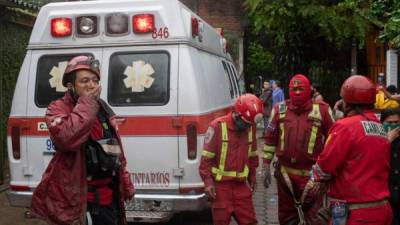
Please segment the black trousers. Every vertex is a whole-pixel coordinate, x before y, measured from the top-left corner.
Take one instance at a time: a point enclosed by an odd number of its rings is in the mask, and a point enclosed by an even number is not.
[[[112,201],[114,202],[108,205],[99,205],[95,203],[89,202],[87,204],[87,213],[86,224],[89,225],[119,225],[119,212],[118,207],[116,201]]]

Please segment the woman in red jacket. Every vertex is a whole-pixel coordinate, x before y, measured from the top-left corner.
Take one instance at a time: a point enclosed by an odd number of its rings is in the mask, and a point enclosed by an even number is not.
[[[56,153],[45,172],[40,183],[33,194],[31,211],[37,216],[46,220],[49,224],[60,225],[83,224],[106,225],[121,225],[126,224],[124,209],[124,200],[131,200],[134,194],[134,188],[126,168],[126,163],[114,113],[106,103],[99,98],[101,92],[99,62],[87,56],[77,56],[70,60],[64,74],[62,84],[69,89],[62,98],[51,103],[48,107],[46,113],[46,123],[50,132],[50,136],[56,147]],[[106,150],[113,150],[112,154]]]

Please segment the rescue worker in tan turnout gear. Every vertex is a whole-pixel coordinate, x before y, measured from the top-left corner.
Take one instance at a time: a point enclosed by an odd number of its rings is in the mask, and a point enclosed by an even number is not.
[[[200,175],[205,184],[205,191],[211,203],[213,219],[214,225],[229,225],[232,215],[240,225],[253,225],[257,224],[252,198],[252,192],[254,191],[256,180],[256,169],[258,166],[258,159],[255,129],[255,123],[263,119],[263,105],[260,99],[251,94],[244,94],[237,99],[233,111],[224,116],[218,118],[211,122],[208,129],[204,140],[204,144],[201,161],[199,169]]]
[[[303,192],[306,184],[309,178],[309,172],[312,166],[316,161],[323,148],[324,142],[328,132],[334,121],[328,104],[321,102],[312,103],[311,92],[311,86],[308,78],[301,74],[297,74],[290,80],[289,89],[290,99],[282,103],[275,105],[271,113],[269,126],[266,128],[263,162],[265,176],[264,185],[268,188],[270,181],[270,165],[275,153],[278,159],[275,165],[275,176],[277,180],[279,201],[278,205],[279,221],[281,225],[292,224],[321,224],[321,222],[316,216],[317,211],[322,207],[322,196],[313,196],[313,199],[302,199]]]

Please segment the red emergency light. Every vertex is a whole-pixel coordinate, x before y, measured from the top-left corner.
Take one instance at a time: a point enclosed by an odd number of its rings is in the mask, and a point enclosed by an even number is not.
[[[194,38],[199,35],[199,20],[198,22],[197,18],[193,17],[192,16],[191,21],[192,37]]]
[[[134,15],[132,19],[133,29],[134,33],[148,33],[153,32],[153,31],[155,27],[154,15],[152,14],[136,14],[138,15]]]
[[[69,18],[53,18],[51,21],[51,33],[53,37],[63,37],[70,36],[72,33],[72,20]]]

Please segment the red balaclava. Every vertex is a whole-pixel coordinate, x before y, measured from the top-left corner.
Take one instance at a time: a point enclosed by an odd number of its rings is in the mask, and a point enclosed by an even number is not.
[[[311,100],[311,87],[310,83],[308,79],[305,75],[300,74],[296,74],[290,81],[289,86],[289,93],[292,104],[296,106],[303,106],[310,98]],[[292,89],[298,87],[296,88],[301,88],[304,90],[299,90],[295,91]]]

